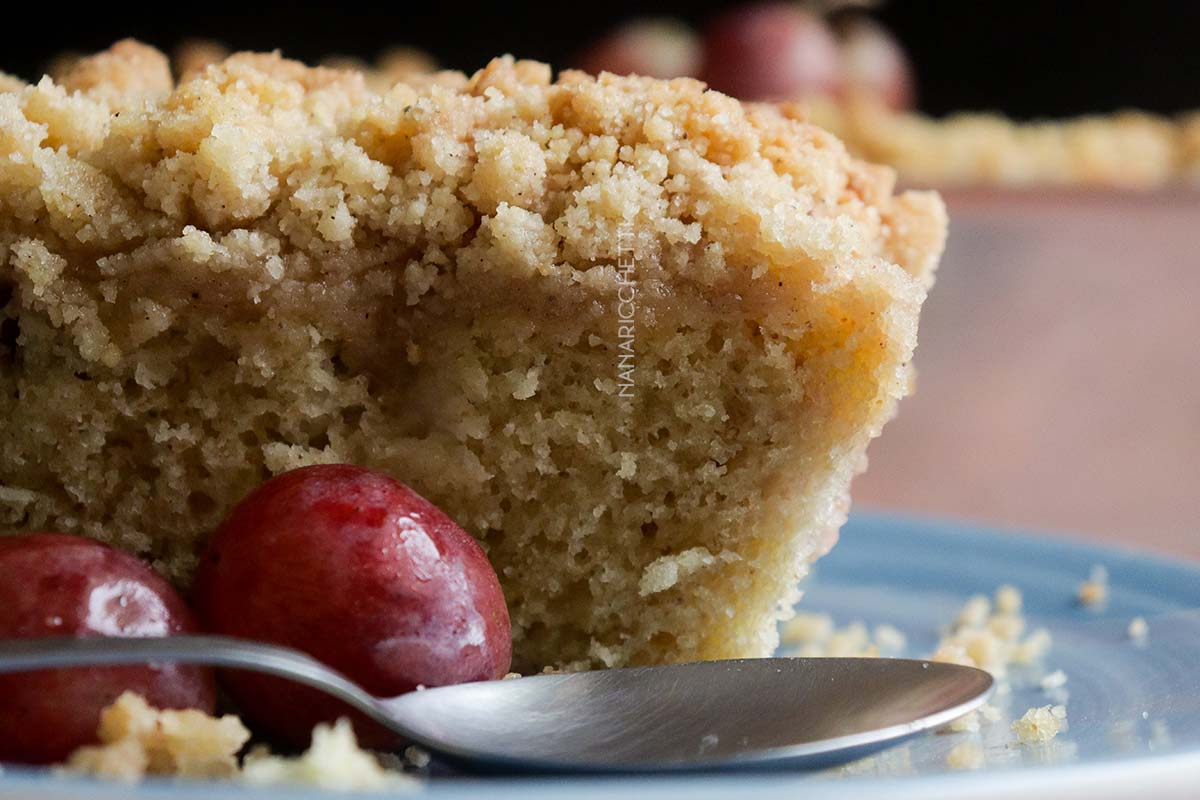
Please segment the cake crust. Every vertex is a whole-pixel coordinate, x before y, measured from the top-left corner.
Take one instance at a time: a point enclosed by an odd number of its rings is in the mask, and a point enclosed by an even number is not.
[[[515,666],[608,665],[769,654],[805,564],[827,549],[846,512],[849,480],[908,386],[918,315],[944,242],[946,217],[936,194],[893,191],[894,173],[852,159],[834,137],[771,106],[746,106],[693,82],[588,75],[501,57],[470,78],[448,72],[374,91],[356,71],[306,67],[273,54],[234,54],[173,87],[148,47],[123,43],[71,66],[64,81],[0,87],[0,488],[0,525],[11,531],[50,528],[93,536],[147,557],[175,581],[186,585],[207,536],[234,502],[269,475],[310,463],[352,462],[389,472],[434,501],[481,541],[502,579],[513,620]]]

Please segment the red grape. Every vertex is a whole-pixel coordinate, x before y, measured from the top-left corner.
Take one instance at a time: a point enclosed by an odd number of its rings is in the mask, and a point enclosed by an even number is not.
[[[834,95],[841,89],[841,66],[837,41],[829,27],[819,16],[787,3],[760,3],[739,8],[714,19],[706,31],[703,78],[712,88],[743,100],[789,100],[811,95]]]
[[[631,22],[603,37],[581,55],[577,61],[578,68],[593,74],[606,71],[621,75],[639,75],[657,78],[695,77],[699,73],[701,54],[698,38],[694,32],[681,23],[671,20],[644,19]]]
[[[60,636],[89,637],[151,637],[193,632],[195,628],[190,611],[172,587],[137,558],[92,540],[53,533],[35,533],[0,537],[0,639]],[[77,747],[95,742],[100,711],[127,689],[141,694],[152,705],[163,708],[196,708],[212,713],[215,705],[215,690],[211,670],[165,664],[144,666],[80,668],[0,675],[0,760],[33,763],[59,762]]]
[[[511,658],[511,626],[500,584],[480,545],[440,510],[406,486],[382,474],[349,465],[323,465],[299,469],[270,479],[242,501],[219,528],[202,559],[195,586],[196,610],[209,631],[295,647],[339,670],[378,696],[394,696],[417,688],[497,678],[507,673]],[[247,717],[271,733],[298,744],[306,742],[313,724],[345,715],[353,717],[366,744],[383,748],[392,738],[350,713],[342,704],[300,686],[264,676],[241,672],[223,675],[224,685]]]
[[[912,70],[905,52],[897,40],[884,28],[866,18],[857,18],[845,29],[841,47],[843,75],[848,89],[862,91],[880,100],[888,107],[897,110],[909,109],[913,102],[913,85]]]

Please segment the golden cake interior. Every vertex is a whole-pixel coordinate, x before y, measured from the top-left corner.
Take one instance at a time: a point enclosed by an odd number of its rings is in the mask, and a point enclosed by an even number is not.
[[[307,68],[271,54],[237,54],[174,86],[165,58],[150,48],[127,41],[74,65],[58,82],[0,84],[0,524],[8,532],[51,528],[90,535],[147,557],[183,586],[208,536],[232,504],[269,475],[312,462],[351,462],[384,470],[431,498],[483,543],[502,581],[514,624],[515,667],[611,665],[768,654],[806,564],[830,546],[866,447],[907,392],[919,312],[945,236],[945,211],[931,193],[893,194],[892,172],[853,161],[834,137],[772,107],[742,105],[695,82],[552,73],[544,64],[498,59],[471,78],[448,73],[376,92],[354,71]]]

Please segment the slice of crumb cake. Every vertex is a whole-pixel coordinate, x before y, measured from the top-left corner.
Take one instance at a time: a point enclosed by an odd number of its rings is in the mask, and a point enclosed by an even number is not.
[[[919,312],[946,234],[944,207],[932,193],[893,194],[892,172],[852,160],[835,138],[770,106],[745,106],[689,80],[663,81],[565,72],[554,83],[546,65],[500,58],[470,79],[450,74],[376,93],[355,72],[308,68],[275,55],[237,54],[172,87],[163,57],[137,43],[124,43],[35,85],[0,84],[0,523],[12,531],[51,528],[94,536],[145,556],[186,585],[200,546],[232,504],[269,475],[314,462],[350,462],[379,468],[415,486],[482,541],[504,584],[513,622],[517,668],[556,664],[612,665],[769,654],[805,566],[830,546],[847,510],[850,478],[908,386]]]

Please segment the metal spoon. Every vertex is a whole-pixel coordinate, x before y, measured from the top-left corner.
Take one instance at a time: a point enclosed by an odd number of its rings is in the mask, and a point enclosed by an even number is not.
[[[981,706],[992,693],[992,677],[981,670],[948,664],[898,659],[834,658],[778,658],[731,660],[546,675],[434,688],[385,699],[374,697],[343,676],[299,651],[216,635],[157,638],[36,639],[0,641],[0,673],[52,668],[173,661],[245,669],[295,680],[341,700],[445,761],[466,769],[494,772],[625,772],[824,767],[858,758],[914,735],[938,727]]]

